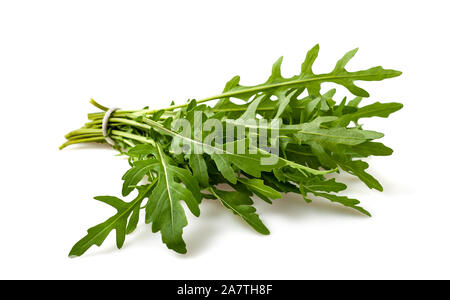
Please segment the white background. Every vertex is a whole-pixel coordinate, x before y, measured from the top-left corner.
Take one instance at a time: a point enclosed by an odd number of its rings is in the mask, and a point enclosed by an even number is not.
[[[450,207],[448,175],[449,53],[448,30],[450,26],[446,1],[60,1],[15,1],[0,2],[0,142],[0,279],[105,279],[109,278],[170,279],[398,279],[450,278]],[[260,236],[215,202],[202,202],[200,219],[190,216],[184,236],[188,246],[188,255],[180,255],[166,249],[158,234],[152,234],[149,226],[142,225],[127,240],[123,249],[115,249],[113,235],[99,248],[93,247],[81,258],[71,259],[66,256],[73,244],[86,233],[86,229],[110,217],[114,209],[92,199],[96,195],[120,195],[122,175],[128,163],[105,146],[81,146],[59,151],[65,133],[82,125],[86,120],[86,113],[96,110],[88,104],[90,96],[106,105],[133,109],[148,105],[154,108],[166,107],[171,99],[181,104],[188,98],[202,98],[220,92],[228,79],[239,73],[243,84],[255,84],[267,80],[273,62],[282,54],[285,58],[282,71],[286,76],[298,73],[305,54],[315,43],[320,43],[321,50],[314,69],[318,73],[331,71],[336,60],[348,50],[359,47],[360,51],[349,65],[351,71],[378,65],[403,71],[402,77],[380,82],[361,83],[372,95],[365,103],[396,101],[404,103],[405,108],[388,119],[364,120],[365,127],[386,133],[383,142],[395,149],[394,156],[370,159],[371,171],[386,188],[383,193],[370,190],[349,175],[340,177],[349,185],[348,195],[359,198],[374,217],[368,218],[323,200],[306,205],[298,196],[289,195],[270,206],[258,200],[256,205],[263,220],[271,230],[271,236]],[[348,93],[339,88],[339,97]]]

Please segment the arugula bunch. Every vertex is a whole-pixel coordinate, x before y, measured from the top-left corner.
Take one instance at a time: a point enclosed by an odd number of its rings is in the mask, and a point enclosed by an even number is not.
[[[313,74],[312,67],[320,49],[317,44],[307,53],[299,75],[288,78],[281,76],[282,57],[274,63],[270,77],[264,83],[253,86],[242,86],[238,75],[229,81],[221,94],[199,100],[191,100],[181,105],[172,105],[165,109],[115,110],[109,118],[107,135],[114,141],[113,147],[128,157],[130,168],[123,176],[122,196],[126,197],[135,190],[137,195],[131,202],[112,196],[99,196],[94,198],[115,208],[117,213],[102,223],[88,229],[88,234],[74,245],[69,256],[80,256],[93,245],[100,246],[112,230],[116,230],[116,245],[121,248],[127,235],[135,230],[143,209],[145,223],[151,223],[153,232],[159,232],[168,248],[180,253],[187,253],[182,234],[187,221],[182,201],[194,216],[199,216],[201,199],[215,200],[246,222],[260,234],[270,234],[253,207],[253,199],[258,198],[268,203],[281,198],[283,193],[298,193],[307,203],[318,197],[336,202],[370,216],[369,212],[362,208],[359,201],[337,193],[346,189],[346,185],[327,174],[345,171],[357,177],[370,188],[382,191],[382,185],[366,171],[368,164],[361,158],[392,155],[392,149],[374,140],[384,137],[382,133],[362,129],[359,119],[373,117],[386,117],[403,107],[400,103],[375,103],[360,107],[363,98],[369,97],[368,92],[356,85],[355,81],[377,81],[398,76],[401,72],[378,67],[352,72],[346,70],[346,64],[356,54],[357,49],[348,52],[338,61],[331,73]],[[102,111],[88,114],[89,121],[81,128],[67,134],[61,149],[72,144],[92,142],[105,143],[102,128],[105,114],[109,109],[91,99],[91,103]],[[335,88],[321,94],[321,85],[326,81],[345,87],[355,97],[349,101],[345,98],[339,102],[334,100]],[[246,104],[235,104],[230,98],[245,100]],[[241,126],[240,136],[229,126]],[[212,107],[202,103],[218,99]],[[275,131],[278,135],[275,142],[269,135]],[[214,128],[214,141],[207,141]],[[177,123],[182,120],[185,125],[182,129]],[[269,159],[272,163],[262,163]]]

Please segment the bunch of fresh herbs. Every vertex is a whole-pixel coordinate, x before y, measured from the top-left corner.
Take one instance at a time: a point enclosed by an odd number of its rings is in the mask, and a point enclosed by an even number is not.
[[[386,156],[392,154],[392,150],[376,140],[383,137],[382,133],[363,129],[358,120],[371,117],[386,117],[403,107],[400,103],[375,103],[361,107],[362,99],[369,97],[369,93],[356,85],[354,81],[377,81],[398,76],[402,72],[375,67],[355,72],[347,71],[345,67],[358,49],[346,53],[336,64],[331,72],[324,74],[313,74],[312,67],[319,50],[318,44],[307,53],[299,75],[288,78],[283,77],[280,70],[282,57],[274,63],[270,77],[264,83],[253,86],[241,86],[238,75],[229,81],[221,94],[199,100],[189,100],[186,104],[170,106],[164,109],[115,110],[108,119],[107,136],[114,141],[113,147],[128,157],[130,168],[123,176],[122,197],[136,190],[138,195],[130,202],[114,196],[99,196],[94,198],[115,208],[117,213],[105,221],[89,229],[88,234],[74,245],[69,256],[80,256],[93,245],[100,246],[112,230],[115,230],[117,247],[121,248],[127,235],[136,229],[143,209],[144,222],[152,225],[152,231],[161,233],[163,243],[178,253],[187,253],[186,245],[182,236],[187,220],[182,201],[194,216],[200,216],[200,204],[203,199],[213,199],[240,218],[261,234],[270,234],[256,212],[252,202],[258,198],[270,204],[275,199],[280,199],[284,193],[296,193],[308,203],[317,197],[336,202],[370,216],[360,205],[358,200],[342,195],[347,186],[328,174],[347,172],[357,177],[370,188],[382,191],[382,185],[366,171],[368,164],[361,159],[371,156]],[[65,135],[67,140],[60,148],[73,144],[93,142],[105,143],[102,128],[103,119],[108,108],[92,100],[92,104],[102,111],[88,114],[89,121],[81,128]],[[343,86],[355,97],[349,101],[345,98],[339,102],[333,100],[336,89],[321,93],[321,84],[326,82]],[[245,104],[236,104],[230,98],[245,100]],[[213,106],[202,104],[216,99]]]

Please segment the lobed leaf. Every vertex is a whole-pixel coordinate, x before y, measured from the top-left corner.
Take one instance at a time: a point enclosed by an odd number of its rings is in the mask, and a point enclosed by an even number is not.
[[[246,222],[254,229],[258,232],[266,235],[270,233],[266,226],[262,222],[259,217],[256,213],[256,209],[252,206],[253,202],[248,194],[242,192],[234,191],[224,191],[214,188],[210,190],[214,196],[227,208],[233,212],[234,214],[239,216]]]
[[[116,214],[105,221],[89,229],[88,230],[88,234],[76,243],[71,250],[69,254],[70,257],[80,256],[86,252],[92,245],[100,246],[104,241],[112,230],[116,230],[116,244],[119,249],[123,246],[125,240],[125,236],[133,231],[138,221],[138,216],[135,212],[139,207],[143,200],[153,188],[153,183],[142,187],[137,197],[132,201],[128,203],[116,197],[110,196],[98,196],[93,198],[105,203],[113,207],[117,210]],[[132,216],[129,221],[130,213]],[[128,221],[128,229],[127,226],[127,220]]]

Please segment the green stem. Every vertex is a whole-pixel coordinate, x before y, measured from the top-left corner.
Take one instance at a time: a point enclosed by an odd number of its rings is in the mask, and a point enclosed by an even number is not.
[[[113,135],[120,136],[128,138],[148,144],[154,145],[155,143],[152,139],[137,135],[126,132],[124,132],[117,130],[111,130],[111,134]]]
[[[115,123],[113,122],[129,125],[134,126],[139,128],[148,130],[152,129],[152,127],[146,124],[142,123],[132,120],[121,118],[113,118],[115,117],[111,118],[108,120],[112,123]]]
[[[344,78],[357,77],[348,75],[344,76],[330,76],[326,74],[317,75],[315,78],[313,78],[292,80],[284,82],[269,84],[258,85],[256,86],[244,88],[234,91],[227,92],[205,98],[196,101],[198,104],[206,102],[223,98],[233,97],[244,94],[253,93],[286,86],[292,86],[296,85],[305,84],[318,81],[331,81],[340,79]],[[170,106],[162,110],[171,111],[180,108],[187,107],[190,103],[185,103],[183,104]],[[109,109],[99,104],[92,99],[91,98],[91,103],[97,107],[103,110],[107,110]],[[158,112],[161,108],[156,110],[146,110],[134,111],[135,112],[139,112],[151,114]],[[117,113],[126,112],[118,110]],[[128,113],[134,112],[132,111],[128,111]]]
[[[84,134],[102,134],[102,130],[100,129],[82,128],[81,128],[68,133],[65,136],[66,139],[70,139],[72,137]]]
[[[196,101],[198,103],[202,103],[223,98],[227,98],[250,93],[254,93],[266,90],[280,87],[285,86],[292,86],[296,85],[305,84],[317,81],[330,81],[344,78],[357,77],[348,75],[346,76],[327,76],[327,74],[321,74],[323,75],[318,75],[314,78],[302,79],[293,80],[279,83],[258,85],[251,87],[243,88],[239,90],[222,93],[217,95],[201,99]],[[190,104],[185,102],[185,104],[170,106],[164,110],[168,111],[188,106]],[[151,114],[159,110],[152,110]]]
[[[90,138],[87,138],[74,140],[70,140],[61,145],[59,148],[61,150],[70,145],[75,144],[84,143],[95,142],[99,142],[104,141],[104,137],[94,137]]]
[[[109,108],[102,105],[97,102],[92,98],[90,99],[90,103],[101,110],[106,111],[110,110],[109,109]]]

